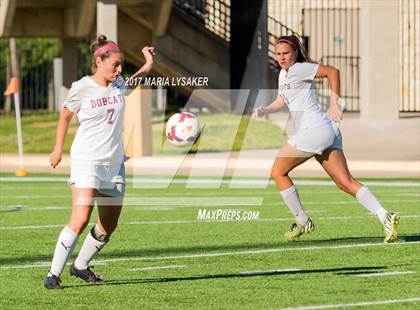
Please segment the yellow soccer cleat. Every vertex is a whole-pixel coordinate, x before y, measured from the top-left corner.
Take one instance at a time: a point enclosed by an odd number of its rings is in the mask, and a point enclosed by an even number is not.
[[[309,218],[305,224],[303,225],[298,223],[294,223],[289,231],[284,234],[284,239],[290,241],[297,240],[302,235],[309,232],[313,231],[315,227],[314,224],[310,218]]]
[[[385,234],[384,243],[391,243],[397,240],[398,236],[398,231],[397,233],[400,217],[395,213],[388,213],[385,219],[384,226],[384,232]]]

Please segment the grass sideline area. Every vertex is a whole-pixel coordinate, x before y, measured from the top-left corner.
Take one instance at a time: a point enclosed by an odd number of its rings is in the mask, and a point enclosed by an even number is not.
[[[299,192],[306,209],[315,222],[316,230],[296,242],[285,242],[281,236],[291,226],[292,218],[273,185],[263,188],[231,188],[227,185],[217,188],[187,188],[185,184],[174,184],[164,189],[140,189],[128,183],[126,201],[117,231],[113,234],[111,241],[98,255],[92,264],[107,281],[104,285],[89,285],[69,275],[67,266],[62,276],[64,290],[51,292],[43,288],[42,280],[47,271],[58,234],[69,217],[71,198],[67,182],[29,182],[22,178],[0,180],[0,267],[2,296],[0,303],[1,309],[66,308],[80,308],[92,305],[109,309],[269,309],[340,304],[345,305],[366,302],[370,309],[418,309],[420,296],[417,285],[420,281],[420,208],[419,186],[403,186],[416,180],[386,179],[385,182],[402,182],[398,185],[370,185],[371,189],[386,208],[398,212],[401,217],[398,243],[384,246],[382,228],[374,216],[370,215],[351,197],[328,185],[298,185]],[[229,210],[259,212],[258,220],[209,221],[197,220],[198,213],[202,210]],[[89,229],[86,229],[69,262],[73,261]],[[96,207],[91,217],[91,224],[97,219]],[[48,180],[49,174],[36,174]],[[391,304],[373,304],[376,302],[396,302]],[[375,182],[381,179],[364,179],[368,182]],[[2,177],[11,176],[3,173]],[[298,179],[310,181],[315,179]]]
[[[204,114],[200,116],[200,120],[203,130],[198,147],[200,151],[213,152],[219,152],[242,149],[244,150],[277,148],[284,144],[286,137],[280,128],[268,120],[249,121],[245,137],[242,144],[235,140],[238,131],[240,135],[245,133],[245,128],[244,124],[238,128],[241,117],[237,115],[229,114]],[[59,115],[55,113],[53,114],[45,114],[22,116],[23,145],[24,153],[50,153],[54,147],[56,126]],[[162,117],[154,116],[152,128],[153,132],[153,154],[179,154],[187,152],[189,148],[178,148],[169,144],[166,140],[165,135],[165,124]],[[0,153],[17,153],[16,123],[14,116],[0,116]],[[70,152],[71,143],[76,133],[78,121],[71,123],[65,142],[64,151],[66,153]],[[198,146],[193,146],[192,151],[196,151]],[[247,122],[250,119],[244,118]]]

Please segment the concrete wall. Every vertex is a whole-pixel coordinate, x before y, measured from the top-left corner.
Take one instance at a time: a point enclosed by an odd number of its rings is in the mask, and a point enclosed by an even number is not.
[[[398,119],[399,115],[399,96],[400,68],[399,64],[400,46],[399,36],[400,24],[399,1],[377,0],[374,1],[366,0],[361,2],[360,31],[360,50],[361,60],[360,83],[361,105],[361,117],[364,119],[379,120],[377,119],[391,120]]]

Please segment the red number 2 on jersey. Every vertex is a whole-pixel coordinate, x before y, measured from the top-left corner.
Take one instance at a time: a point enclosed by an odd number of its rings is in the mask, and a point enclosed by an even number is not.
[[[113,117],[114,113],[114,109],[112,108],[113,109],[108,109],[107,112],[108,116],[107,114],[107,122],[108,124],[112,124],[114,122]]]

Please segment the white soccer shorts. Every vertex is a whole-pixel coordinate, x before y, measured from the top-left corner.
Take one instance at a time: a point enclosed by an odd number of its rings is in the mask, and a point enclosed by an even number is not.
[[[300,129],[292,136],[290,136],[287,142],[289,144],[296,147],[298,150],[302,151],[321,155],[325,150],[329,148],[342,149],[342,138],[340,130],[334,122],[330,122],[330,123],[313,128]]]
[[[69,183],[73,185],[77,188],[90,188],[97,189],[101,193],[107,196],[111,196],[116,197],[124,195],[125,187],[125,169],[124,164],[118,166],[98,165],[86,163],[72,162],[71,165],[71,174]]]

